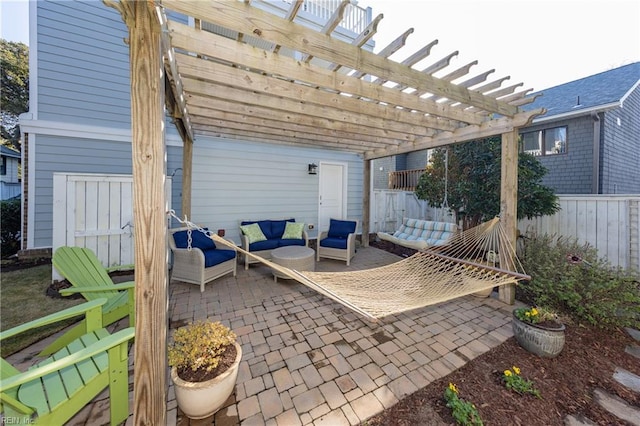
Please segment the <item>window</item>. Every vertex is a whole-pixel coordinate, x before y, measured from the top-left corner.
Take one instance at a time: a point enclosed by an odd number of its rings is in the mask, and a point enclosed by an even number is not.
[[[567,133],[567,127],[557,127],[533,132],[529,132],[521,134],[522,140],[522,150],[535,156],[545,156],[561,154],[565,154],[567,151],[566,137]]]
[[[0,175],[6,175],[7,173],[7,157],[3,156],[1,157],[2,159],[0,165]]]

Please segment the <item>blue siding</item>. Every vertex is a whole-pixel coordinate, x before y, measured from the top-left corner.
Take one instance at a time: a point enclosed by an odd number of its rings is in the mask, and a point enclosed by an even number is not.
[[[38,21],[38,57],[38,119],[123,128],[130,128],[129,52],[124,40],[129,34],[117,10],[104,5],[101,1],[37,1]]]
[[[312,162],[319,164],[322,160],[348,163],[347,202],[347,217],[360,219],[362,215],[362,189],[363,161],[359,155],[286,146],[200,138],[194,147],[192,207],[193,221],[213,228],[226,228],[228,237],[239,240],[238,221],[244,219],[295,217],[299,222],[318,224],[319,175],[308,175],[307,165]],[[316,236],[315,232],[310,232],[310,236]]]
[[[128,143],[71,138],[39,135],[37,139],[35,181],[35,186],[29,195],[35,194],[34,200],[35,204],[34,209],[35,218],[34,229],[34,247],[50,247],[52,244],[53,172],[132,174],[131,145]]]

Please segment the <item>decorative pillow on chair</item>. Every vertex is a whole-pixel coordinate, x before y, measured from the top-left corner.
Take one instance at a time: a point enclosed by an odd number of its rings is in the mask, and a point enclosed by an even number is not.
[[[282,239],[302,239],[303,235],[304,223],[287,222],[285,228],[283,235],[282,234]]]
[[[256,242],[263,241],[267,240],[258,223],[252,223],[254,224],[240,226],[241,230],[242,230],[243,234],[247,236],[250,244]]]

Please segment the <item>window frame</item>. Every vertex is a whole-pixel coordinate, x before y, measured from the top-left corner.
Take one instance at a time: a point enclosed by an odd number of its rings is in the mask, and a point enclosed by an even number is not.
[[[568,126],[564,125],[562,126],[557,126],[520,133],[520,152],[530,153],[536,157],[546,157],[560,155],[566,155],[568,152]],[[557,131],[562,129],[564,132],[564,146],[562,152],[552,152],[553,148],[547,150],[547,137],[548,133]],[[537,140],[538,149],[525,149],[525,139],[527,135],[534,135],[534,140]]]

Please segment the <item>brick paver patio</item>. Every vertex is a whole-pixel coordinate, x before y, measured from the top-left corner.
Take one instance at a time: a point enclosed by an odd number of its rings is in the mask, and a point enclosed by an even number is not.
[[[493,298],[478,298],[470,296],[388,317],[378,323],[372,322],[297,282],[289,280],[274,281],[270,268],[253,264],[247,272],[239,263],[237,277],[227,276],[207,284],[204,293],[200,293],[199,286],[174,281],[170,285],[169,315],[171,330],[190,321],[206,318],[222,321],[237,333],[243,352],[235,393],[213,418],[190,422],[177,408],[172,385],[169,379],[167,424],[180,426],[213,424],[217,426],[247,425],[325,425],[330,426],[357,425],[433,381],[448,374],[512,336],[511,313],[513,308]],[[316,264],[317,271],[340,271],[372,268],[398,261],[399,257],[375,248],[359,248],[349,267],[343,262],[325,259]],[[108,425],[108,395],[106,391],[73,418],[69,425]],[[28,364],[47,339],[11,357],[13,362],[21,360]],[[134,424],[130,415],[126,425]]]
[[[389,317],[378,323],[374,323],[295,281],[285,280],[274,282],[271,270],[263,265],[254,265],[247,271],[239,267],[237,278],[226,277],[207,284],[205,294],[200,294],[198,286],[173,282],[171,286],[169,314],[174,328],[193,320],[208,318],[222,321],[237,333],[243,352],[235,394],[213,418],[191,424],[240,425],[357,425],[433,381],[446,375],[511,337],[511,307],[491,298],[478,298],[471,296]],[[370,247],[360,248],[349,267],[343,262],[324,259],[316,264],[317,271],[340,271],[372,268],[398,261],[398,256]],[[175,400],[170,399],[168,418],[182,426],[191,423],[177,411]]]

